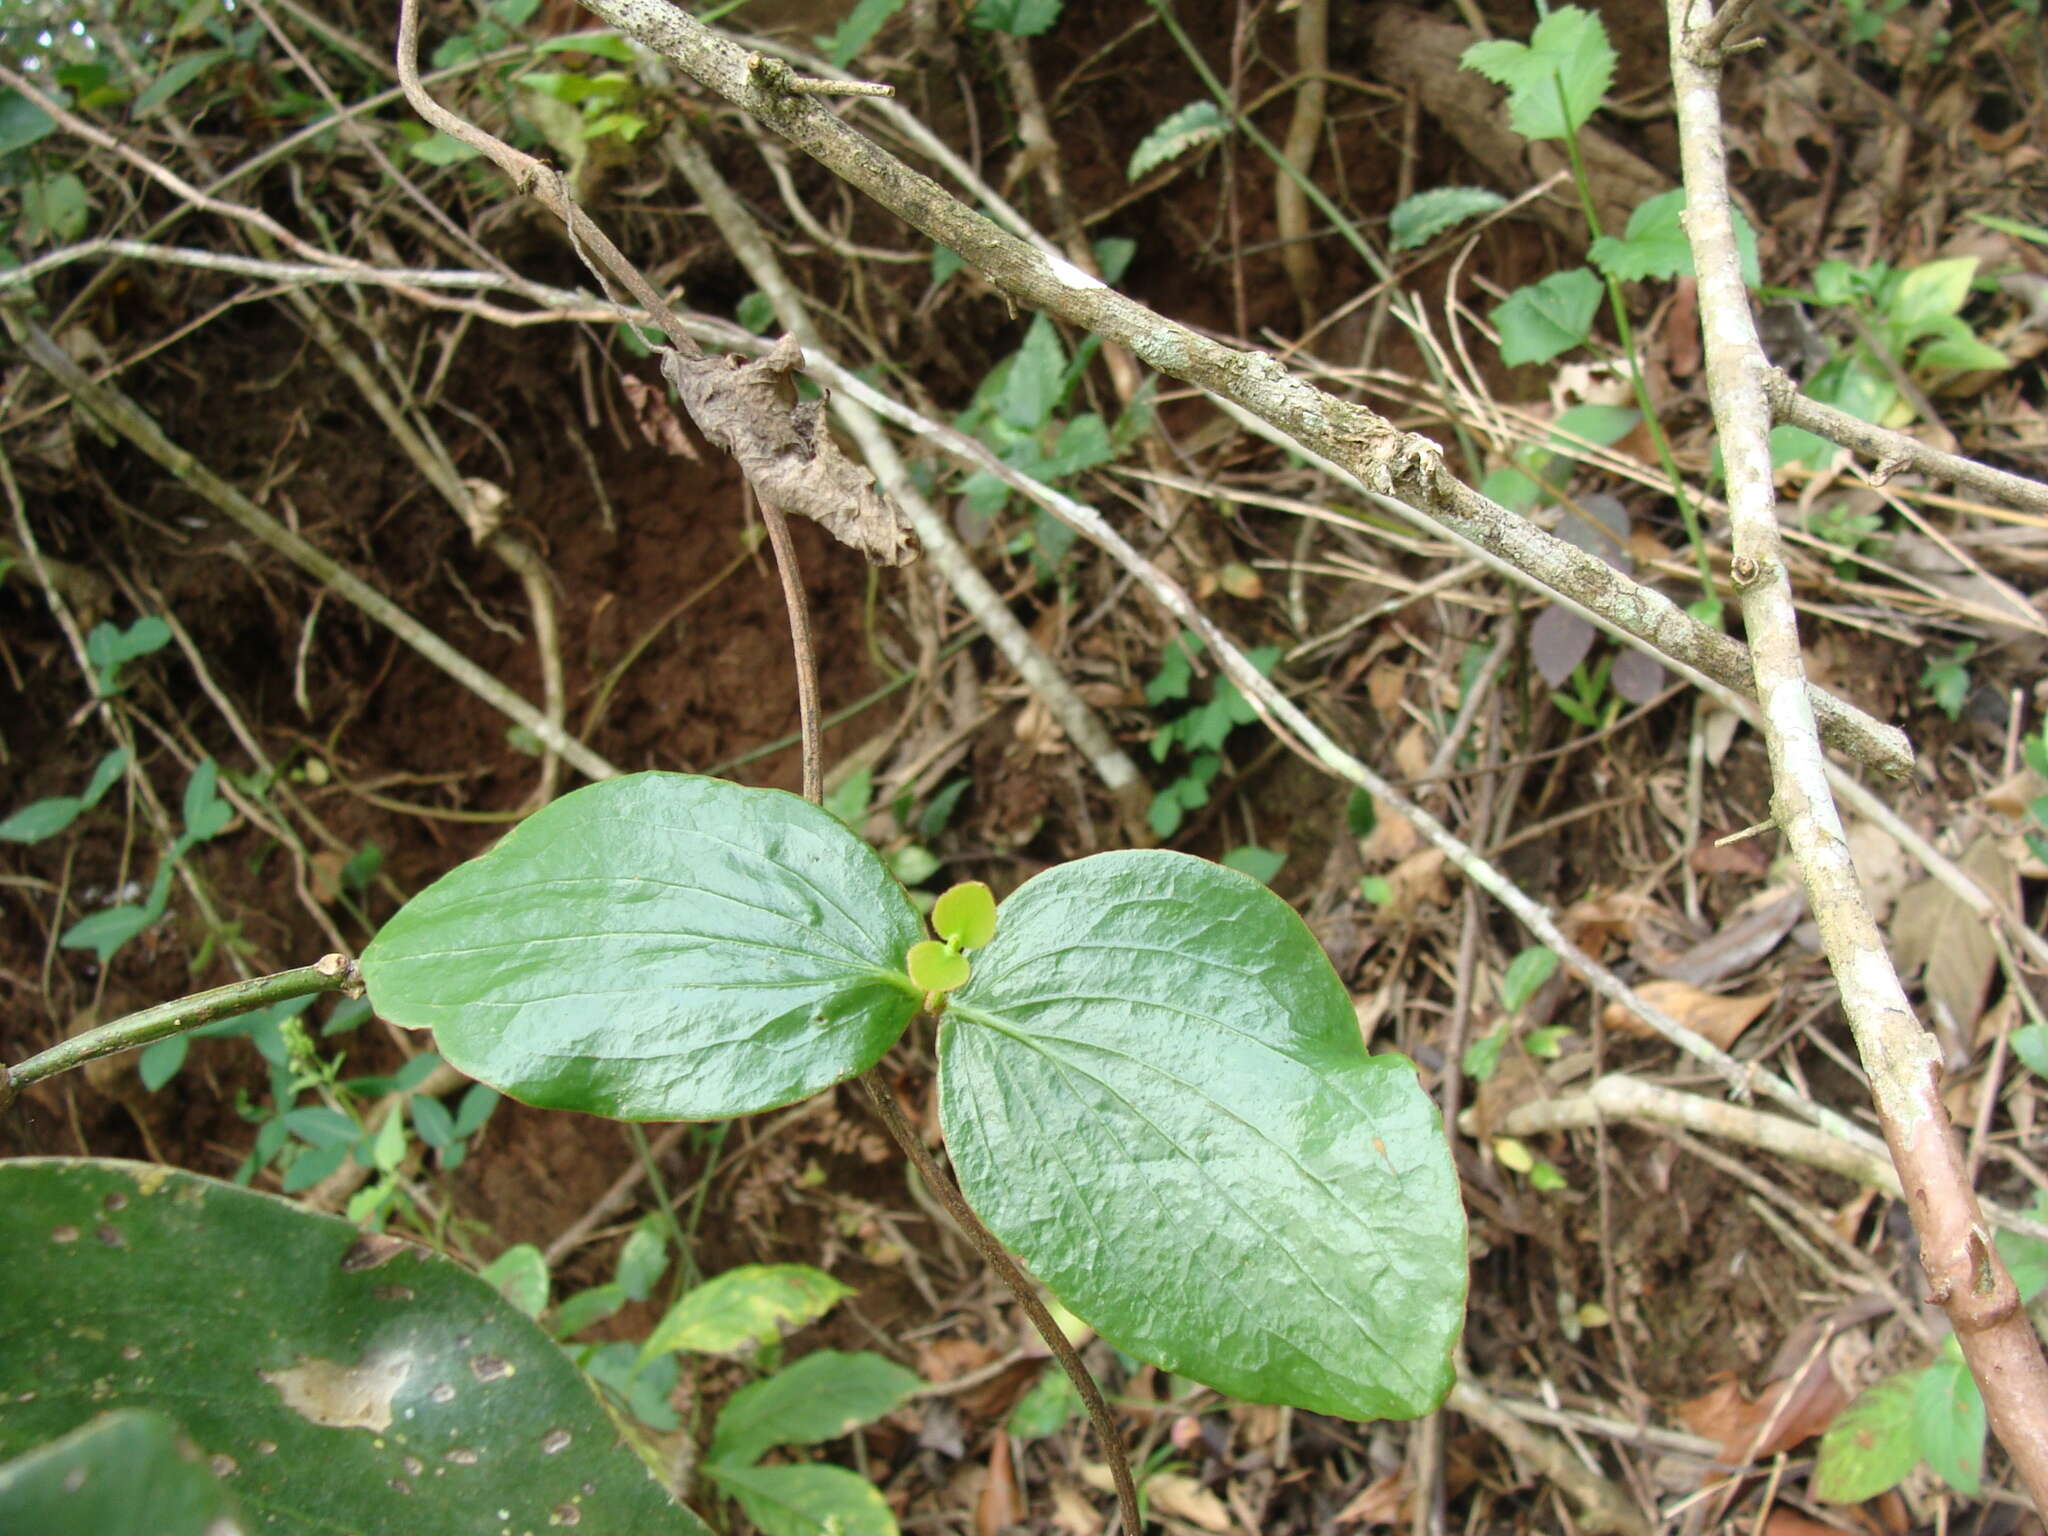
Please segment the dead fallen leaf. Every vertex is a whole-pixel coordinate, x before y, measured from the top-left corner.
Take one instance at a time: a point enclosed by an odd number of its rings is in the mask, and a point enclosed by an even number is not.
[[[1754,1402],[1747,1398],[1731,1373],[1721,1373],[1713,1390],[1678,1406],[1678,1417],[1690,1431],[1718,1442],[1720,1460],[1734,1466],[1774,1456],[1825,1430],[1848,1400],[1848,1395],[1823,1356],[1795,1375],[1772,1383]]]
[[[1153,1509],[1162,1515],[1181,1520],[1208,1532],[1227,1533],[1232,1529],[1232,1519],[1223,1500],[1194,1479],[1179,1474],[1160,1472],[1145,1480],[1144,1490]]]
[[[1768,871],[1769,853],[1761,839],[1749,837],[1730,842],[1722,841],[1727,832],[1709,832],[1704,834],[1688,858],[1692,868],[1698,874],[1731,874],[1760,879]]]
[[[1447,906],[1451,899],[1449,888],[1444,878],[1445,856],[1441,850],[1432,847],[1420,850],[1400,862],[1387,877],[1393,895],[1381,910],[1389,917],[1404,917],[1424,906]]]
[[[1404,1467],[1398,1467],[1365,1487],[1332,1518],[1332,1523],[1339,1526],[1355,1523],[1371,1526],[1400,1524],[1409,1495]]]
[[[1925,966],[1923,992],[1937,1022],[1968,1037],[1979,1019],[1997,957],[1989,928],[1961,899],[1937,881],[1929,878],[1906,889],[1900,896],[1890,925],[1894,960],[1903,974]],[[1988,892],[2001,892],[2011,880],[2011,866],[1994,838],[1985,836],[1973,843],[1959,862],[1963,870]]]
[[[1873,919],[1881,924],[1886,920],[1898,897],[1910,882],[1911,864],[1898,840],[1875,822],[1855,818],[1846,828],[1846,838],[1862,890]]]
[[[1382,809],[1370,834],[1360,841],[1358,850],[1361,861],[1367,870],[1379,870],[1406,858],[1424,846],[1422,835],[1407,817]]]
[[[1383,662],[1368,674],[1367,683],[1368,696],[1376,711],[1383,717],[1392,717],[1399,709],[1409,674],[1408,669]]]
[[[1688,982],[1667,980],[1644,982],[1635,988],[1638,996],[1726,1051],[1778,997],[1780,989],[1745,995],[1715,996]],[[1621,1004],[1608,1004],[1602,1015],[1608,1029],[1648,1039],[1654,1032]]]
[[[1764,1524],[1762,1536],[1843,1536],[1839,1528],[1810,1518],[1783,1504],[1774,1505]]]
[[[671,455],[701,462],[700,457],[667,399],[666,391],[629,374],[623,378],[623,386],[633,418],[644,438],[652,445]]]
[[[1804,893],[1797,885],[1767,889],[1748,899],[1713,936],[1676,957],[1654,965],[1658,975],[1704,987],[1746,971],[1762,960],[1783,940],[1806,910]]]
[[[988,1460],[988,1473],[975,1504],[974,1522],[977,1536],[999,1536],[1005,1528],[1017,1523],[1021,1516],[1008,1437],[1003,1429],[997,1427],[992,1437]]]
[[[671,351],[661,367],[705,439],[732,454],[760,500],[786,513],[812,518],[842,542],[881,566],[903,566],[917,558],[920,546],[899,509],[875,489],[873,475],[843,454],[826,425],[823,400],[802,401],[793,380],[803,361],[801,346],[786,334],[765,357],[750,360],[732,354],[689,359]]]
[[[1092,1501],[1070,1482],[1059,1480],[1052,1483],[1053,1524],[1067,1536],[1098,1536],[1105,1526]]]

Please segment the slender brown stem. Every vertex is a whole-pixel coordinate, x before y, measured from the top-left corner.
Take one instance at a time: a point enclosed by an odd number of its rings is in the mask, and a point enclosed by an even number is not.
[[[911,1160],[931,1192],[944,1204],[956,1224],[1007,1286],[1080,1395],[1115,1481],[1124,1530],[1133,1536],[1141,1530],[1135,1487],[1121,1435],[1091,1374],[1039,1298],[1032,1282],[968,1205],[957,1186],[939,1166],[877,1072],[871,1069],[859,1079],[892,1137]]]
[[[859,1078],[888,1130],[958,1226],[1009,1289],[1082,1398],[1115,1482],[1124,1531],[1133,1536],[1141,1531],[1135,1485],[1120,1434],[1096,1383],[1042,1302],[1030,1280],[970,1208],[956,1185],[939,1167],[875,1070],[870,1069]],[[804,796],[814,804],[822,801],[822,737],[814,645],[799,564],[783,514],[763,500],[761,508],[789,613],[801,719]]]
[[[787,606],[796,671],[800,718],[803,797],[815,804],[823,800],[823,758],[821,714],[815,658],[807,598],[802,586],[800,570],[785,515],[766,500],[757,498],[776,561]]]

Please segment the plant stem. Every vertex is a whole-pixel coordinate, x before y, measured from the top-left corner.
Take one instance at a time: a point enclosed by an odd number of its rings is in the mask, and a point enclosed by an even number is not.
[[[968,1205],[958,1187],[938,1165],[875,1070],[870,1069],[859,1079],[892,1137],[910,1159],[932,1193],[942,1202],[959,1228],[1012,1293],[1080,1395],[1114,1478],[1125,1532],[1135,1536],[1141,1529],[1135,1487],[1120,1433],[1091,1374],[1040,1299],[1032,1282]]]
[[[1714,612],[1716,629],[1722,606],[1714,585],[1712,567],[1700,523],[1649,395],[1637,358],[1633,332],[1618,279],[1601,271],[1636,402],[1673,495],[1694,554],[1704,596]],[[1593,240],[1599,240],[1603,233],[1574,122],[1560,77],[1554,74],[1567,152],[1585,223]]]
[[[1115,1482],[1124,1531],[1131,1536],[1141,1531],[1135,1484],[1119,1432],[1096,1383],[1037,1295],[1032,1283],[970,1208],[955,1184],[938,1166],[873,1068],[860,1075],[860,1081],[894,1139],[967,1237],[1004,1282],[1082,1397]],[[761,504],[789,612],[802,725],[804,795],[815,805],[823,799],[822,733],[818,721],[818,688],[808,609],[797,559],[781,512],[763,500]]]
[[[11,1106],[18,1089],[98,1059],[140,1047],[216,1021],[300,997],[331,991],[347,991],[360,985],[354,961],[342,954],[331,954],[311,965],[285,972],[240,981],[141,1010],[79,1034],[27,1059],[10,1071],[0,1066],[0,1112]]]
[[[644,1130],[638,1122],[624,1121],[623,1125],[654,1196],[658,1215],[677,1251],[678,1259],[675,1284],[671,1296],[671,1305],[684,1290],[696,1282],[696,1267],[687,1242],[675,1214],[671,1198]]]

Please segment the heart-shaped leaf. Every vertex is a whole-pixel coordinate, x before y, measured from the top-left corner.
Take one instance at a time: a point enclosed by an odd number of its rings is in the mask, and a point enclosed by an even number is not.
[[[942,939],[970,951],[985,947],[993,938],[997,922],[996,904],[989,885],[980,881],[969,881],[955,885],[939,896],[932,909],[931,918],[933,929]]]
[[[1300,917],[1256,881],[1185,854],[1145,851],[1097,855],[1036,876],[1003,904],[996,940],[976,957],[974,980],[953,998],[941,1032],[941,1117],[960,1182],[977,1211],[1077,1315],[1125,1350],[1235,1396],[1361,1419],[1414,1416],[1433,1409],[1449,1388],[1466,1284],[1464,1216],[1439,1114],[1404,1058],[1365,1053],[1349,996]]]
[[[706,1536],[705,1526],[666,1495],[620,1438],[590,1388],[561,1349],[477,1276],[414,1243],[364,1235],[348,1222],[211,1179],[152,1165],[93,1159],[26,1159],[0,1163],[0,1251],[8,1255],[10,1297],[0,1331],[0,1459],[15,1457],[117,1408],[157,1409],[173,1416],[230,1495],[282,1536],[401,1530],[415,1536],[484,1536],[580,1523],[585,1529]],[[103,1529],[86,1519],[69,1530]]]
[[[459,1069],[528,1103],[632,1119],[711,1119],[790,1104],[870,1067],[904,1030],[923,998],[902,968],[906,951],[923,937],[919,914],[869,846],[830,813],[785,793],[674,773],[642,773],[587,786],[534,813],[494,849],[437,881],[394,916],[360,958],[372,1004],[394,1023],[434,1029],[441,1054]]]
[[[949,950],[945,945],[933,940],[925,940],[913,946],[907,956],[907,968],[912,981],[925,992],[950,992],[966,984],[971,974],[971,962],[963,955]]]

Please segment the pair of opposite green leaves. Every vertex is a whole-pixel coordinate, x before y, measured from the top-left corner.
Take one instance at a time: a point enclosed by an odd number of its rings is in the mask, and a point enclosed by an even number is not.
[[[407,904],[364,952],[360,966],[376,1009],[399,1025],[433,1028],[445,1059],[527,1103],[634,1120],[727,1118],[789,1104],[872,1067],[936,992],[946,997],[938,1038],[941,1127],[964,1193],[987,1224],[1072,1311],[1125,1351],[1237,1397],[1365,1419],[1430,1412],[1448,1389],[1465,1291],[1464,1219],[1440,1117],[1405,1058],[1366,1054],[1348,994],[1299,916],[1258,882],[1202,859],[1165,851],[1110,852],[1056,867],[1025,883],[996,910],[984,886],[949,892],[937,942],[875,851],[829,813],[787,794],[686,775],[644,773],[565,795]]]

